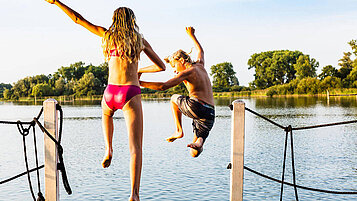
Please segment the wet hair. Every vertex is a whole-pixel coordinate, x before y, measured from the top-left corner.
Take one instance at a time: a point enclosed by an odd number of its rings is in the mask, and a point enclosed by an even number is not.
[[[184,51],[180,49],[180,50],[177,51],[170,56],[169,56],[165,58],[164,57],[165,62],[169,63],[171,59],[172,60],[180,60],[178,59],[183,58],[186,63],[194,64],[192,63],[194,63],[189,55],[189,54]]]
[[[139,28],[136,23],[136,19],[134,13],[130,8],[124,7],[120,7],[114,11],[113,18],[113,22],[112,24],[105,33],[103,37],[102,42],[103,51],[106,61],[108,61],[110,57],[110,50],[115,48],[119,50],[119,51],[123,51],[122,59],[127,59],[130,63],[137,62],[140,58],[140,53],[143,49],[143,40],[142,36],[139,32]]]

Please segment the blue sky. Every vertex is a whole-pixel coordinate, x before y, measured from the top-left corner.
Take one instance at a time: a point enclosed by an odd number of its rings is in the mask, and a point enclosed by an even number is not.
[[[344,51],[350,51],[347,42],[353,39],[357,39],[357,0],[351,0],[253,0],[183,0],[179,1],[163,0],[108,0],[104,1],[86,0],[67,0],[62,1],[71,7],[92,23],[106,27],[110,25],[113,11],[120,6],[127,6],[133,9],[137,17],[140,30],[162,59],[178,49],[190,50],[193,44],[185,33],[185,26],[195,26],[196,34],[205,51],[206,67],[209,71],[210,66],[223,62],[231,62],[241,84],[246,85],[254,79],[254,70],[248,70],[247,61],[252,54],[264,51],[285,49],[301,51],[320,61],[320,70],[323,66],[330,65],[336,66]],[[55,6],[49,4],[42,0],[12,0],[10,1],[0,1],[0,53],[1,57],[0,82],[12,83],[27,76],[52,73],[62,66],[68,66],[72,63],[80,61],[90,64],[98,65],[104,62],[101,47],[101,39],[73,22]],[[168,71],[160,73],[142,76],[143,80],[166,80],[172,76],[172,71],[168,65]],[[140,67],[152,64],[143,54]],[[197,57],[193,51],[193,58]]]

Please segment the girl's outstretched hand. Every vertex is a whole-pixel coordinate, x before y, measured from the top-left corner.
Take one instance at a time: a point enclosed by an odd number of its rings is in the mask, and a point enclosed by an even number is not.
[[[53,4],[57,1],[55,0],[44,0],[47,2],[51,4]]]
[[[194,35],[195,29],[192,27],[186,27],[186,31],[188,35]]]

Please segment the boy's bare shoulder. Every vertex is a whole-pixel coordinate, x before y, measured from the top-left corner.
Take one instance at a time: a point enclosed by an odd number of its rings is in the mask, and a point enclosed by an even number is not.
[[[198,61],[192,65],[197,66],[199,66],[204,67],[204,63],[199,61]]]

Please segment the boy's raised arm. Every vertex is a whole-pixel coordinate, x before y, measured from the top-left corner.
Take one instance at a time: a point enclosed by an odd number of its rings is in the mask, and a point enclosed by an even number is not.
[[[198,51],[197,62],[204,64],[204,53],[203,49],[201,45],[198,41],[194,33],[195,33],[195,29],[192,27],[186,27],[186,31],[190,38],[193,40],[195,47],[197,50]]]

